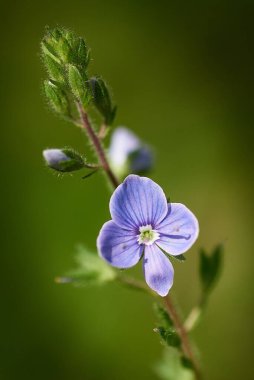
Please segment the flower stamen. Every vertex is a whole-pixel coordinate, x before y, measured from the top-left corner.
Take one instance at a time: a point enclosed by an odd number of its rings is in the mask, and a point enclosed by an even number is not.
[[[160,235],[159,234],[156,230],[153,230],[151,225],[147,225],[145,226],[141,226],[139,229],[140,234],[138,235],[137,236],[138,240],[137,240],[139,244],[152,245],[155,241],[159,239]]]

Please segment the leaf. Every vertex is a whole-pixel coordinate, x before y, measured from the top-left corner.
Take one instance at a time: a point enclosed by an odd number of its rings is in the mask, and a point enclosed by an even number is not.
[[[108,282],[113,281],[116,277],[116,273],[112,267],[111,267],[102,260],[97,253],[93,253],[83,246],[78,246],[77,252],[75,256],[75,260],[77,264],[77,268],[68,272],[62,277],[58,277],[55,282],[62,283],[72,283],[77,286],[92,286],[101,285]]]
[[[168,328],[173,326],[173,323],[169,315],[165,309],[160,304],[156,303],[154,305],[154,310],[157,317],[158,321],[163,327]]]
[[[200,269],[199,267],[200,276],[203,288],[203,291],[206,292],[210,291],[211,289],[215,284],[218,279],[222,266],[222,259],[223,249],[222,245],[217,245],[210,256],[206,254],[206,253],[202,248],[200,251]]]
[[[193,368],[193,363],[190,359],[185,356],[183,356],[180,358],[182,366],[189,369],[193,370],[194,366]]]
[[[172,328],[169,328],[167,329],[163,327],[158,327],[154,329],[154,332],[158,333],[162,339],[167,345],[172,347],[179,348],[181,347],[181,340],[179,336],[176,331]]]
[[[178,255],[173,255],[175,256],[171,255],[170,256],[170,257],[178,261],[182,262],[186,260],[186,257],[182,254]]]
[[[187,259],[186,258],[183,254],[178,255],[174,256],[176,255],[171,255],[171,254],[165,251],[165,250],[158,246],[163,253],[169,258],[171,259],[171,258],[181,262],[183,262]]]
[[[96,169],[87,174],[82,177],[82,179],[86,179],[90,177],[96,173],[97,173],[98,169]]]
[[[156,364],[155,369],[158,376],[163,380],[194,380],[195,378],[194,372],[189,368],[182,364],[182,359],[177,351],[172,348],[165,349],[163,358]]]

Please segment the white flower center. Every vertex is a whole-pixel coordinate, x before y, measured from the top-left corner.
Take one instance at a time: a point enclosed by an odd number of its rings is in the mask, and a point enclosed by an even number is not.
[[[137,235],[138,240],[137,240],[139,244],[152,245],[155,241],[159,239],[160,235],[159,234],[156,230],[153,230],[151,225],[147,225],[139,228],[140,235]]]

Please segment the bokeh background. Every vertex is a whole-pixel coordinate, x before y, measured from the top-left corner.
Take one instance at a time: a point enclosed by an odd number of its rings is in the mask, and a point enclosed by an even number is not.
[[[225,263],[223,275],[211,298],[205,317],[193,336],[199,348],[207,380],[253,379],[253,227],[253,129],[254,1],[141,1],[89,0],[33,1],[2,2],[1,11],[1,191],[2,195],[1,252],[1,333],[0,378],[4,380],[24,379],[39,380],[156,379],[152,366],[160,357],[162,348],[157,337],[152,331],[155,321],[150,297],[114,285],[85,289],[56,285],[53,278],[72,268],[75,244],[84,243],[93,250],[100,225],[109,218],[108,205],[110,194],[102,176],[96,175],[83,182],[79,174],[62,178],[53,175],[44,167],[41,152],[44,148],[70,145],[85,153],[89,152],[86,140],[75,127],[58,119],[47,108],[41,89],[44,74],[39,55],[39,42],[46,26],[64,25],[85,37],[92,50],[91,72],[101,74],[112,87],[115,100],[119,107],[115,125],[127,125],[156,149],[157,164],[152,176],[174,200],[187,204],[199,218],[201,229],[199,241],[190,251],[185,264],[175,263],[175,282],[173,290],[185,314],[198,297],[199,291],[197,251],[202,245],[209,250],[217,243],[225,243]]]

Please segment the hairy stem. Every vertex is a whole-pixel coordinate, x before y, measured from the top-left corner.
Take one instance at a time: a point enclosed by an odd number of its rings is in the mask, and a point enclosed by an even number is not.
[[[143,282],[130,277],[119,275],[117,278],[118,281],[123,285],[129,288],[130,288],[142,291],[149,294],[153,296],[156,296],[156,292],[155,294],[149,287],[148,289],[147,285]]]
[[[191,361],[193,366],[193,370],[195,374],[196,380],[201,380],[201,374],[190,345],[188,334],[173,304],[170,296],[168,296],[163,298],[165,304],[166,310],[176,329],[178,333],[182,343],[182,350],[185,356]],[[118,281],[129,288],[138,289],[147,293],[155,297],[160,298],[157,294],[152,291],[141,281],[125,276],[119,276]]]
[[[169,315],[172,320],[177,331],[181,339],[182,349],[187,358],[191,360],[195,374],[196,379],[199,380],[201,379],[201,375],[190,345],[189,338],[186,330],[172,302],[171,298],[169,296],[165,297],[164,296],[164,301],[166,309]]]
[[[109,164],[106,157],[103,147],[101,142],[91,125],[86,112],[85,111],[83,107],[80,103],[77,103],[77,107],[79,111],[81,120],[82,126],[85,130],[89,139],[93,146],[98,157],[100,163],[102,167],[109,179],[112,185],[116,188],[119,184],[119,182],[110,168]]]
[[[112,171],[108,163],[100,138],[95,132],[92,127],[89,120],[86,112],[81,104],[77,102],[77,107],[80,113],[81,123],[87,134],[90,141],[91,142],[98,157],[98,159],[102,167],[109,179],[115,189],[119,184],[118,180]],[[165,303],[166,309],[169,315],[172,320],[177,331],[181,339],[182,345],[182,349],[185,355],[191,360],[195,374],[196,380],[200,380],[201,379],[199,370],[190,346],[188,335],[186,330],[181,320],[178,315],[170,297],[163,297]],[[139,289],[145,291],[154,296],[156,296],[156,294],[148,289],[145,284],[139,281],[123,276],[119,276],[118,279],[121,283],[129,287]]]

